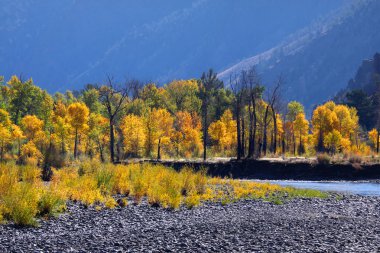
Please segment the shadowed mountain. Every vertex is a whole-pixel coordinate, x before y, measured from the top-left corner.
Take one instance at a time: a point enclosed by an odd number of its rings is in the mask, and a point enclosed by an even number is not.
[[[265,52],[244,60],[220,73],[219,77],[227,81],[231,73],[236,73],[255,65],[265,84],[270,85],[281,74],[285,80],[284,88],[285,92],[284,97],[289,100],[297,100],[304,103],[309,112],[316,105],[332,97],[340,90],[345,87],[348,81],[355,73],[361,60],[370,57],[380,49],[380,34],[378,30],[380,23],[380,1],[373,0],[357,1],[326,19],[314,25],[295,34],[279,45]]]
[[[24,78],[32,76],[37,85],[52,91],[81,88],[84,84],[103,81],[107,74],[114,75],[116,79],[122,80],[126,76],[163,83],[171,79],[199,77],[201,73],[211,67],[220,70],[247,57],[263,52],[281,42],[287,36],[325,16],[344,5],[348,0],[290,0],[286,1],[268,0],[222,0],[191,0],[187,1],[169,0],[157,1],[147,0],[131,1],[101,0],[97,1],[87,0],[52,0],[48,1],[26,0],[3,0],[0,9],[2,16],[0,23],[1,38],[0,43],[0,73],[8,77],[13,74],[22,74]]]

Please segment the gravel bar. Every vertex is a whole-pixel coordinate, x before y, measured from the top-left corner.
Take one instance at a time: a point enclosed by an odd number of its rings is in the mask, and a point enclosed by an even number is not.
[[[343,196],[342,199],[331,197],[327,199],[295,199],[278,206],[268,202],[249,200],[241,201],[224,206],[218,203],[207,203],[197,208],[190,210],[183,208],[177,211],[173,211],[150,207],[144,202],[139,206],[131,205],[124,208],[97,211],[92,208],[85,208],[73,203],[68,203],[68,212],[54,219],[40,221],[39,228],[18,228],[12,225],[0,225],[0,252],[166,252],[380,252],[380,197]]]

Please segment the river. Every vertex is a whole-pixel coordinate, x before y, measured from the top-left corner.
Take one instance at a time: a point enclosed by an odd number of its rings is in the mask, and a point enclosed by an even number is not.
[[[304,181],[282,180],[254,180],[260,182],[267,182],[284,186],[291,186],[296,188],[300,188],[313,189],[323,191],[330,191],[344,193],[355,194],[365,196],[380,196],[380,183],[372,182],[360,182],[338,181]]]

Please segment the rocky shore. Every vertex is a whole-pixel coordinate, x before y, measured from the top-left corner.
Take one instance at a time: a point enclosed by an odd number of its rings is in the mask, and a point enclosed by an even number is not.
[[[241,201],[224,206],[217,203],[207,203],[200,207],[190,210],[183,208],[177,211],[173,211],[150,207],[146,203],[136,206],[132,204],[124,208],[97,211],[92,208],[85,208],[73,203],[69,203],[67,212],[57,218],[41,222],[38,228],[17,228],[12,225],[0,225],[0,252],[166,252],[340,252],[380,252],[380,197],[347,196],[341,197],[334,196],[327,199],[294,199],[280,206],[268,202],[249,200]]]

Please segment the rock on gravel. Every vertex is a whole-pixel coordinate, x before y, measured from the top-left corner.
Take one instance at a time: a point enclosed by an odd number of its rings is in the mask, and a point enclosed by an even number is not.
[[[0,252],[161,252],[320,252],[380,252],[380,197],[345,196],[339,200],[334,197],[327,199],[295,199],[282,205],[276,205],[267,202],[250,200],[240,201],[226,206],[216,203],[207,203],[200,207],[190,210],[183,208],[177,211],[173,211],[150,207],[144,202],[139,206],[131,205],[124,208],[97,211],[91,207],[87,209],[73,203],[68,203],[68,212],[55,219],[40,222],[40,228],[17,228],[11,225],[0,225]]]

